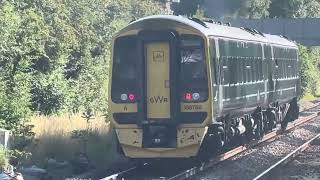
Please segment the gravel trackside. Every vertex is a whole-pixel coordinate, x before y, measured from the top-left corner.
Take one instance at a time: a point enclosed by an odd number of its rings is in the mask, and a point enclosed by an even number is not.
[[[320,180],[320,139],[317,139],[312,145],[293,160],[283,167],[277,170],[273,175],[275,177],[274,180]]]
[[[268,168],[302,144],[320,132],[320,119],[318,116],[315,121],[307,123],[297,128],[291,132],[287,134],[281,135],[275,140],[271,142],[256,147],[238,155],[206,171],[194,178],[194,179],[209,180],[217,179],[218,180],[246,180],[252,179]],[[320,151],[320,147],[317,150],[319,157]],[[320,170],[319,165],[318,167],[318,173]]]

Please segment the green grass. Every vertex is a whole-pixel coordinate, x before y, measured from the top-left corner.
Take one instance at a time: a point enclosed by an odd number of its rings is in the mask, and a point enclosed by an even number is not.
[[[312,94],[310,93],[306,93],[301,99],[300,101],[304,102],[308,101],[312,101],[318,98],[316,97]]]

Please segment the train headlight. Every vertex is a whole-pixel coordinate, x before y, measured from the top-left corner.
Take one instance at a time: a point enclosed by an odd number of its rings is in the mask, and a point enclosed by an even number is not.
[[[120,99],[123,101],[127,101],[128,97],[127,94],[121,94]]]
[[[201,93],[197,92],[187,92],[183,94],[183,100],[187,102],[197,102],[201,101],[203,97],[202,98]]]
[[[128,98],[129,98],[130,101],[134,101],[135,99],[135,95],[133,94],[129,94]]]
[[[185,100],[190,101],[192,101],[192,93],[185,93]]]
[[[192,95],[192,99],[195,100],[199,100],[200,98],[200,94],[198,93],[193,93]]]

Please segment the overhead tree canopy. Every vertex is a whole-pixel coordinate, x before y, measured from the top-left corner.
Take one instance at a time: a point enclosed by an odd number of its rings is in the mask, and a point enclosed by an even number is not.
[[[272,0],[272,2],[269,10],[270,12],[270,17],[276,17],[293,18],[297,18],[316,17],[320,17],[320,10],[319,12],[320,6],[320,2],[317,0]]]
[[[33,112],[49,115],[55,113],[62,113],[67,112],[72,113],[89,109],[106,112],[107,106],[108,64],[110,57],[110,41],[113,34],[126,25],[133,19],[162,12],[162,8],[156,0],[141,0],[137,1],[127,0],[27,0],[7,0],[1,1],[0,9],[0,128],[14,129],[27,118]]]
[[[201,6],[205,11],[206,15],[221,19],[225,17],[242,18],[249,18],[253,19],[262,18],[272,18],[276,17],[291,18],[320,17],[320,1],[316,0],[204,0]]]
[[[174,12],[174,14],[179,15],[185,15],[189,17],[195,15],[199,7],[203,2],[203,0],[180,0],[180,3],[173,3],[171,7]]]

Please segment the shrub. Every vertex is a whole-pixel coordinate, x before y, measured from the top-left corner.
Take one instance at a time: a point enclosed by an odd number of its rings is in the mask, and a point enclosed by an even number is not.
[[[318,58],[320,54],[320,52],[318,48],[308,48],[303,46],[299,46],[299,50],[300,54],[299,53],[300,65],[301,86],[302,89],[301,96],[304,96],[309,93],[310,94],[314,96],[319,95],[320,83],[320,75],[319,62]]]
[[[0,167],[1,171],[2,171],[7,168],[8,164],[8,155],[6,150],[2,145],[0,148]]]

